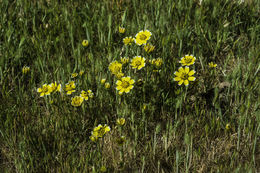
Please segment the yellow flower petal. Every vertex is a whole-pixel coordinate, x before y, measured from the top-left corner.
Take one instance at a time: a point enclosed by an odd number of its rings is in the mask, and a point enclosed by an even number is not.
[[[180,80],[178,83],[178,85],[182,85],[182,84],[184,81],[185,80]]]
[[[186,66],[185,69],[185,73],[188,74],[189,72],[189,67]]]
[[[184,71],[183,67],[181,67],[177,70],[181,73],[185,72]]]
[[[181,73],[176,71],[174,74],[179,77],[182,75]]]
[[[188,86],[189,85],[189,81],[187,80],[185,80],[184,83],[185,86]]]
[[[192,76],[193,77],[189,77],[188,80],[191,81],[195,81],[196,78]]]
[[[133,79],[129,81],[130,84],[134,84],[135,82]]]
[[[175,76],[174,81],[178,81],[183,80],[179,77],[176,77]]]
[[[192,70],[188,73],[189,76],[193,76],[191,75],[195,74],[195,72],[196,71]]]
[[[126,91],[124,92],[129,93],[130,92],[130,88],[128,88],[124,90]]]
[[[122,86],[120,85],[116,87],[117,90],[121,90],[122,88]]]
[[[117,80],[116,85],[121,85],[123,83],[119,80]]]

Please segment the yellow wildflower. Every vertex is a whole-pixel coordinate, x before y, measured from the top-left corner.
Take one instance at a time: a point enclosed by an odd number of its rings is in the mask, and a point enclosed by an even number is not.
[[[134,42],[134,38],[130,37],[126,37],[123,39],[123,43],[126,45],[130,45]]]
[[[145,66],[145,58],[140,56],[136,56],[132,59],[131,64],[132,68],[140,70],[141,69]]]
[[[74,81],[71,81],[65,85],[65,90],[67,93],[67,95],[71,95],[72,93],[76,91],[76,89],[75,91],[76,86]]]
[[[96,137],[101,138],[108,132],[110,131],[110,127],[105,124],[104,126],[100,124],[96,127],[95,127],[93,131],[92,132],[92,136]]]
[[[83,90],[82,90],[80,95],[83,99],[87,101],[89,96],[88,97],[88,92],[87,92]]]
[[[129,62],[129,58],[125,57],[121,57],[120,59],[122,64],[127,64]]]
[[[135,39],[135,43],[140,46],[141,45],[146,44],[147,42],[150,38],[152,34],[149,30],[143,30],[145,31],[141,30],[140,32],[136,34]]]
[[[110,83],[106,82],[108,83],[105,83],[105,88],[108,89],[110,88]]]
[[[185,67],[185,69],[182,67],[181,67],[178,69],[179,70],[174,73],[177,76],[174,79],[174,81],[178,81],[178,85],[182,85],[183,82],[185,86],[188,86],[190,80],[191,81],[195,81],[196,78],[193,76],[195,73],[194,69],[193,71],[192,69],[190,72],[189,67]]]
[[[228,130],[229,130],[231,126],[230,125],[228,122],[225,127],[227,131]]]
[[[134,86],[132,85],[136,82],[128,76],[129,77],[124,77],[120,79],[122,80],[117,80],[116,85],[117,85],[116,89],[118,90],[120,95],[124,93],[125,91],[125,93],[129,93],[131,89],[133,89]]]
[[[76,96],[70,99],[72,100],[71,103],[72,105],[76,107],[81,106],[82,102],[84,101],[83,97],[80,96]]]
[[[91,98],[95,97],[94,96],[94,92],[93,94],[92,90],[88,90],[87,93],[88,91],[88,96]]]
[[[210,68],[214,68],[217,67],[217,64],[215,64],[212,62],[211,62],[208,64]]]
[[[155,65],[158,69],[159,68],[162,66],[163,62],[162,58],[156,58],[158,59],[153,59],[151,62],[151,64]]]
[[[72,73],[71,78],[74,78],[78,76],[78,73]]]
[[[181,63],[183,67],[184,66],[189,66],[194,64],[196,59],[193,55],[186,55],[180,59],[182,60],[178,62]]]
[[[101,84],[104,84],[106,81],[106,79],[104,78],[102,79],[101,80]]]
[[[41,87],[43,88],[39,88],[38,87],[37,92],[40,93],[40,97],[43,97],[45,95],[50,95],[51,90],[49,85],[45,84]]]
[[[125,33],[125,28],[119,26],[119,33],[123,33],[121,34]]]
[[[117,125],[122,126],[125,124],[125,118],[120,118],[116,120]]]
[[[89,41],[87,40],[83,40],[82,42],[82,46],[87,47],[89,45]]]
[[[26,66],[25,65],[22,69],[22,73],[25,74],[26,74],[30,71],[30,67]]]
[[[110,70],[112,74],[116,75],[117,73],[122,72],[122,64],[117,61],[112,61],[114,62],[111,62],[109,66],[109,70]]]
[[[153,50],[154,52],[155,46],[152,45],[148,43],[144,46],[144,50],[148,53],[152,52]]]
[[[61,84],[58,85],[56,82],[56,81],[53,83],[49,84],[50,88],[50,93],[59,91],[60,93],[61,91]]]

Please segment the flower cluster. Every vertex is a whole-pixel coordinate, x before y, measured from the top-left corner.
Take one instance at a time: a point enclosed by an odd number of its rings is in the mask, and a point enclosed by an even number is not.
[[[46,95],[51,95],[49,94],[54,93],[58,91],[59,92],[61,92],[61,84],[57,84],[56,81],[54,83],[48,84],[43,84],[42,87],[38,88],[37,91],[39,94],[40,92],[40,97],[42,97]]]
[[[110,63],[109,68],[110,72],[115,75],[117,76],[121,74],[122,74],[122,64],[117,61],[114,61]]]
[[[120,60],[115,60],[110,63],[108,67],[109,71],[117,78],[116,83],[116,89],[119,93],[120,95],[124,93],[129,93],[134,87],[135,81],[132,77],[128,76],[125,76],[125,74],[131,74],[131,72],[127,71],[126,73],[125,69],[133,69],[135,74],[136,73],[145,67],[147,62],[149,62],[157,68],[156,70],[159,71],[158,68],[160,68],[161,67],[163,63],[162,58],[158,58],[153,60],[146,60],[146,58],[142,56],[138,55],[130,59],[129,57],[121,57]],[[135,38],[131,37],[124,37],[123,41],[125,45],[130,45],[134,42],[139,46],[143,46],[144,51],[148,53],[152,52],[155,48],[156,47],[151,44],[147,42],[151,39],[152,33],[148,30],[140,30],[135,36]],[[102,78],[101,83],[103,86],[104,84],[106,88],[110,88],[110,83],[106,83],[105,84],[106,80]],[[123,28],[119,27],[119,32]]]
[[[104,126],[100,124],[96,127],[95,127],[91,133],[90,139],[94,142],[96,142],[99,138],[103,138],[104,135],[111,130],[110,127],[105,124]]]
[[[55,83],[47,84],[43,84],[42,87],[38,88],[37,91],[39,94],[40,92],[40,97],[42,97],[46,95],[50,95],[51,93],[60,92],[62,91],[61,86],[61,84],[57,84],[57,82],[53,82]],[[86,91],[82,90],[80,95],[79,96],[75,96],[71,98],[71,105],[77,107],[81,106],[84,100],[86,101],[90,98],[93,98],[94,96],[94,92],[93,94],[92,90],[88,90]],[[65,86],[64,90],[67,96],[68,95],[72,95],[75,91],[76,93],[76,85],[74,81],[69,81]]]
[[[194,70],[190,70],[189,66],[194,64],[196,59],[193,55],[185,55],[184,58],[183,56],[179,62],[183,65],[181,66],[185,66],[186,67],[181,67],[174,73],[176,77],[174,77],[174,81],[177,81],[178,83],[178,85],[182,85],[184,83],[185,86],[188,86],[190,81],[195,81],[196,78],[193,76],[195,73],[195,71]]]

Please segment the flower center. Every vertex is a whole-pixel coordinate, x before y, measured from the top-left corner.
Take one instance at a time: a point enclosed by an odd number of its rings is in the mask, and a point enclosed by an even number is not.
[[[128,81],[123,81],[122,83],[122,87],[125,88],[126,88],[130,85]]]
[[[146,40],[147,38],[148,37],[144,34],[141,34],[140,37],[141,40]]]
[[[42,89],[43,93],[49,92],[48,91],[48,87],[43,87]]]
[[[192,62],[192,58],[185,58],[185,62],[187,63],[191,63]]]
[[[136,66],[140,66],[141,65],[141,61],[136,61],[135,64]]]
[[[182,78],[184,80],[188,80],[189,76],[187,73],[183,73]]]

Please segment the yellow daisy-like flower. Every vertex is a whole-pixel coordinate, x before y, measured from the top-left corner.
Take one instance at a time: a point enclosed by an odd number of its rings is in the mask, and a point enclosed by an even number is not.
[[[95,127],[93,131],[92,132],[92,136],[96,137],[101,138],[108,132],[111,130],[110,127],[105,124],[104,126],[100,124],[96,127]]]
[[[126,45],[130,45],[134,42],[134,38],[130,37],[126,37],[123,39],[123,43]]]
[[[162,58],[156,58],[158,59],[153,59],[151,62],[150,60],[151,64],[155,65],[158,69],[159,68],[162,66],[163,62]]]
[[[72,105],[76,107],[81,106],[82,102],[84,101],[83,97],[80,96],[76,96],[70,99],[72,100],[71,103]]]
[[[122,126],[125,124],[125,118],[120,118],[116,120],[117,125]]]
[[[153,50],[154,52],[155,46],[152,45],[148,43],[144,46],[144,50],[148,53],[152,52]]]
[[[22,69],[22,73],[25,74],[26,74],[30,71],[30,67],[26,66],[25,65]]]
[[[194,64],[196,59],[193,55],[186,55],[180,59],[182,60],[178,62],[181,63],[183,67],[184,66],[189,66]]]
[[[120,27],[119,25],[119,33],[123,34],[124,32],[125,34],[125,28],[124,27]]]
[[[121,57],[120,60],[122,64],[127,64],[129,62],[129,58],[125,57]]]
[[[78,73],[72,73],[71,78],[74,78],[78,76]]]
[[[87,92],[83,90],[82,90],[80,95],[83,99],[87,101],[89,96],[88,97],[88,92]]]
[[[93,94],[92,90],[88,90],[87,93],[88,91],[88,96],[91,98],[95,97],[94,96],[94,92]]]
[[[67,95],[71,95],[72,93],[76,91],[76,89],[75,91],[76,86],[74,81],[71,81],[65,85],[65,90],[67,94]]]
[[[210,68],[214,68],[217,67],[217,64],[215,64],[212,62],[211,62],[208,64]]]
[[[136,34],[135,39],[135,43],[140,46],[141,45],[146,44],[147,42],[150,38],[152,34],[149,30],[143,30],[145,31],[141,30],[140,32]]]
[[[114,62],[111,62],[109,66],[109,70],[110,70],[112,74],[116,75],[117,73],[122,72],[122,64],[117,61],[112,61]]]
[[[174,73],[177,76],[174,79],[174,81],[178,81],[178,85],[182,85],[183,82],[185,86],[188,86],[189,85],[189,81],[195,81],[196,78],[193,76],[195,73],[194,69],[193,71],[192,69],[190,72],[189,67],[185,67],[185,69],[182,67],[181,67],[178,69],[179,70]]]
[[[106,82],[108,83],[105,83],[105,88],[108,89],[110,88],[110,83]]]
[[[129,77],[124,77],[120,79],[122,80],[117,80],[116,85],[117,85],[116,89],[118,90],[120,95],[124,93],[125,91],[125,93],[129,93],[131,89],[133,89],[134,86],[132,85],[136,82],[132,79],[130,78],[132,77],[127,76]]]
[[[43,97],[45,95],[50,95],[51,91],[50,86],[46,84],[45,84],[41,87],[43,88],[39,88],[38,87],[37,92],[40,93],[40,97]]]
[[[87,47],[89,45],[89,41],[87,40],[83,40],[82,42],[82,46]]]
[[[104,78],[102,79],[101,80],[101,84],[104,84],[106,81],[106,79]]]
[[[49,84],[50,88],[50,93],[54,92],[58,92],[56,91],[61,92],[61,84],[58,85],[56,82],[56,81],[53,83]]]
[[[132,68],[140,70],[141,69],[145,66],[145,58],[140,56],[135,56],[132,60],[130,66],[131,64]]]

